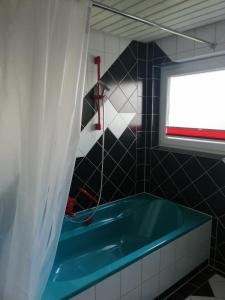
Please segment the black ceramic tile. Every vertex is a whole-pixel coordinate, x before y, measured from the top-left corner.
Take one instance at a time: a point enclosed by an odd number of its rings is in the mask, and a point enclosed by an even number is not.
[[[87,155],[87,157],[89,160],[90,161],[96,166],[97,166],[101,163],[102,159],[102,148],[97,142],[92,148]]]
[[[178,169],[172,176],[172,178],[178,188],[178,190],[182,190],[190,184],[190,181],[186,174],[182,168]]]
[[[104,174],[107,178],[110,175],[116,166],[116,162],[109,156],[111,155],[106,155],[105,159],[104,160]]]
[[[130,155],[129,152],[127,152],[122,159],[119,164],[120,167],[125,171],[129,170],[129,169],[133,164],[136,160],[134,160],[133,156]]]
[[[106,202],[111,201],[112,197],[115,192],[116,188],[112,183],[112,182],[108,180],[104,183],[102,191],[102,197]]]
[[[83,103],[82,120],[82,124],[84,128],[91,119],[94,115],[95,113],[94,109],[93,109],[86,99],[84,99]]]
[[[146,76],[146,69],[147,71],[146,67],[147,69],[146,61],[140,60],[138,60],[137,71],[138,69],[138,78],[145,78]]]
[[[119,162],[123,156],[125,154],[126,150],[118,140],[111,149],[110,152],[109,151],[111,157],[117,162]]]
[[[133,52],[130,48],[131,47],[127,47],[120,56],[119,59],[120,61],[126,69],[128,72],[136,62],[136,58]]]
[[[133,193],[134,193],[134,181],[131,180],[130,177],[126,177],[124,181],[123,181],[119,187],[119,188],[124,194],[129,195]]]
[[[117,140],[113,133],[109,130],[111,129],[106,129],[105,132],[105,149],[106,151],[110,151],[110,150],[114,144],[115,144]],[[99,144],[102,145],[102,139],[101,137],[98,141]]]
[[[129,73],[132,78],[136,83],[137,85],[138,81],[137,83],[138,71],[138,66],[137,61],[131,68],[129,71]]]
[[[167,179],[161,186],[161,188],[164,192],[165,190],[167,194],[169,199],[171,199],[176,195],[178,191],[175,185],[171,179]]]
[[[185,164],[184,165],[184,169],[187,174],[190,178],[191,180],[195,180],[202,175],[203,171],[204,171],[203,169],[196,159],[194,157]]]
[[[118,83],[126,76],[127,72],[127,71],[123,65],[122,64],[122,63],[117,60],[110,68],[109,71],[108,71],[114,80],[114,81]]]
[[[173,153],[176,158],[181,165],[182,165],[188,161],[189,159],[190,161],[191,156],[183,153],[174,152],[176,153]]]
[[[198,189],[204,197],[208,197],[212,194],[216,192],[217,188],[211,179],[207,174],[205,174],[196,181],[195,184]]]
[[[205,297],[203,296],[212,297],[214,296],[214,294],[208,282],[206,283],[194,292],[195,297],[196,296],[197,296]]]
[[[181,204],[190,206],[213,216],[213,237],[213,241],[210,261],[219,269],[225,270],[225,264],[223,256],[224,248],[225,218],[225,165],[219,158],[207,156],[203,154],[199,155],[185,150],[152,148],[158,146],[160,90],[160,79],[161,65],[169,60],[161,49],[153,42],[148,44],[136,42],[131,42],[127,48],[103,76],[102,80],[109,86],[110,91],[106,94],[118,113],[135,113],[134,117],[118,140],[108,128],[105,133],[105,147],[107,154],[105,158],[104,185],[105,183],[104,200],[109,201],[126,196],[131,193],[147,191],[161,197],[167,198]],[[84,185],[92,193],[97,195],[99,191],[99,181],[102,138],[96,143],[86,157],[77,159],[70,194],[82,200],[78,209],[82,209],[91,204],[79,195],[79,187]],[[82,128],[86,126],[96,110],[96,104],[94,98],[94,88],[85,97],[83,109]],[[181,297],[177,293],[176,297]]]
[[[75,174],[80,178],[85,181],[86,180],[93,174],[95,170],[95,166],[86,158],[84,158],[81,163],[80,163],[76,169]]]
[[[225,182],[224,177],[225,179],[225,164],[222,162],[220,162],[220,163],[213,167],[209,172],[209,173],[216,183],[220,188],[225,186]]]
[[[114,183],[115,186],[119,186],[124,179],[125,179],[126,175],[121,168],[120,169],[119,167],[115,169],[109,178],[110,181]]]
[[[137,149],[137,164],[145,164],[145,148],[139,148],[141,149]]]
[[[200,157],[202,156],[198,157],[197,158],[200,163],[204,168],[206,170],[210,169],[211,168],[216,164],[218,163],[218,160],[216,159],[211,158],[207,157]]]
[[[186,201],[190,206],[191,207],[193,207],[202,201],[203,199],[201,195],[195,187],[194,184],[191,184],[182,191],[182,194]]]
[[[216,215],[219,217],[225,214],[225,198],[223,194],[219,191],[213,195],[208,199],[207,198],[207,202],[215,214]]]
[[[135,141],[136,138],[132,131],[128,128],[127,128],[120,137],[119,139],[121,143],[122,143],[125,148],[129,148],[131,144]]]
[[[138,55],[138,45],[139,43],[137,41],[133,41],[129,44],[129,48],[132,52],[135,58],[136,57],[137,59]]]
[[[174,154],[170,154],[164,159],[163,164],[163,165],[167,172],[170,174],[174,173],[179,167],[180,166],[179,164],[173,155]]]
[[[141,59],[146,60],[147,58],[147,44],[145,43],[138,43],[138,58]]]

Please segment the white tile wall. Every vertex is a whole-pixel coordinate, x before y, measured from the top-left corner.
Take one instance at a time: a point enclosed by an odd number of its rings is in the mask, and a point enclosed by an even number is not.
[[[171,242],[161,249],[160,269],[160,271],[166,268],[171,265],[174,265],[175,261],[175,242]]]
[[[95,31],[91,31],[90,34],[88,54],[87,62],[87,66],[85,86],[85,94],[90,91],[91,88],[96,84],[97,80],[97,67],[94,63],[94,57],[99,56],[101,57],[101,77],[105,73],[114,62],[125,49],[129,44],[131,40],[115,36],[105,33]]]
[[[71,300],[95,300],[95,287],[92,287],[88,289],[76,296],[70,299]]]
[[[131,291],[125,295],[121,297],[121,300],[141,300],[141,289],[142,288],[138,287],[137,288]]]
[[[111,300],[116,300],[120,298],[120,274],[119,272],[109,277],[98,284],[96,286],[96,298],[99,300],[106,300],[104,299]]]
[[[157,274],[157,275],[149,279],[143,283],[142,282],[141,291],[141,300],[150,300],[155,298],[159,293],[159,274]]]
[[[121,271],[121,294],[124,295],[131,291],[131,290],[135,289],[140,285],[141,281],[141,261],[139,261],[129,266]]]
[[[73,300],[151,300],[153,299],[190,272],[196,267],[209,258],[210,241],[211,231],[211,220],[205,224],[150,254],[119,272],[113,275],[77,296],[70,299]]]
[[[156,42],[169,57],[174,61],[184,61],[190,59],[196,58],[200,58],[213,55],[221,54],[225,54],[225,21],[221,21],[219,22],[213,23],[209,25],[203,26],[190,31],[185,32],[187,33],[206,40],[212,42],[216,42],[217,46],[213,49],[206,45],[205,44],[189,41],[183,38],[179,37],[172,36],[156,40]]]
[[[153,276],[159,273],[160,259],[160,250],[158,250],[143,258],[142,263],[142,282],[146,281],[147,280]]]

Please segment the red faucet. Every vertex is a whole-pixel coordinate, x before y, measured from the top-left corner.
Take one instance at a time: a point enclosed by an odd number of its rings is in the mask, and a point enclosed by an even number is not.
[[[74,209],[77,204],[77,200],[75,198],[69,197],[68,200],[66,208],[65,215],[72,216],[70,217],[75,217],[76,213],[75,214]]]

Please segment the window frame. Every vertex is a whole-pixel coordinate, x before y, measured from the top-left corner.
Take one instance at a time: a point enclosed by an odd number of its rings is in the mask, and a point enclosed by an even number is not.
[[[225,141],[209,139],[186,137],[182,136],[178,137],[166,135],[165,128],[166,130],[166,117],[168,112],[169,86],[169,78],[172,76],[190,75],[192,74],[201,73],[220,70],[225,70],[225,54],[220,56],[207,58],[203,59],[180,63],[175,63],[171,65],[167,66],[163,66],[161,69],[161,76],[160,99],[160,112],[159,135],[159,146],[170,148],[172,148],[202,152],[224,155],[225,153]]]

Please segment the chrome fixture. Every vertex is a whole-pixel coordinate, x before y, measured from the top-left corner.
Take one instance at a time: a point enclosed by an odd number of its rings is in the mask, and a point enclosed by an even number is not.
[[[194,36],[177,31],[172,29],[172,28],[164,26],[155,22],[147,20],[131,14],[125,12],[114,8],[95,1],[93,1],[93,6],[101,9],[106,10],[111,12],[128,18],[142,23],[144,24],[158,28],[162,30],[181,37],[197,42],[205,44],[207,44],[209,47],[214,48],[216,47],[216,43],[211,42]]]

